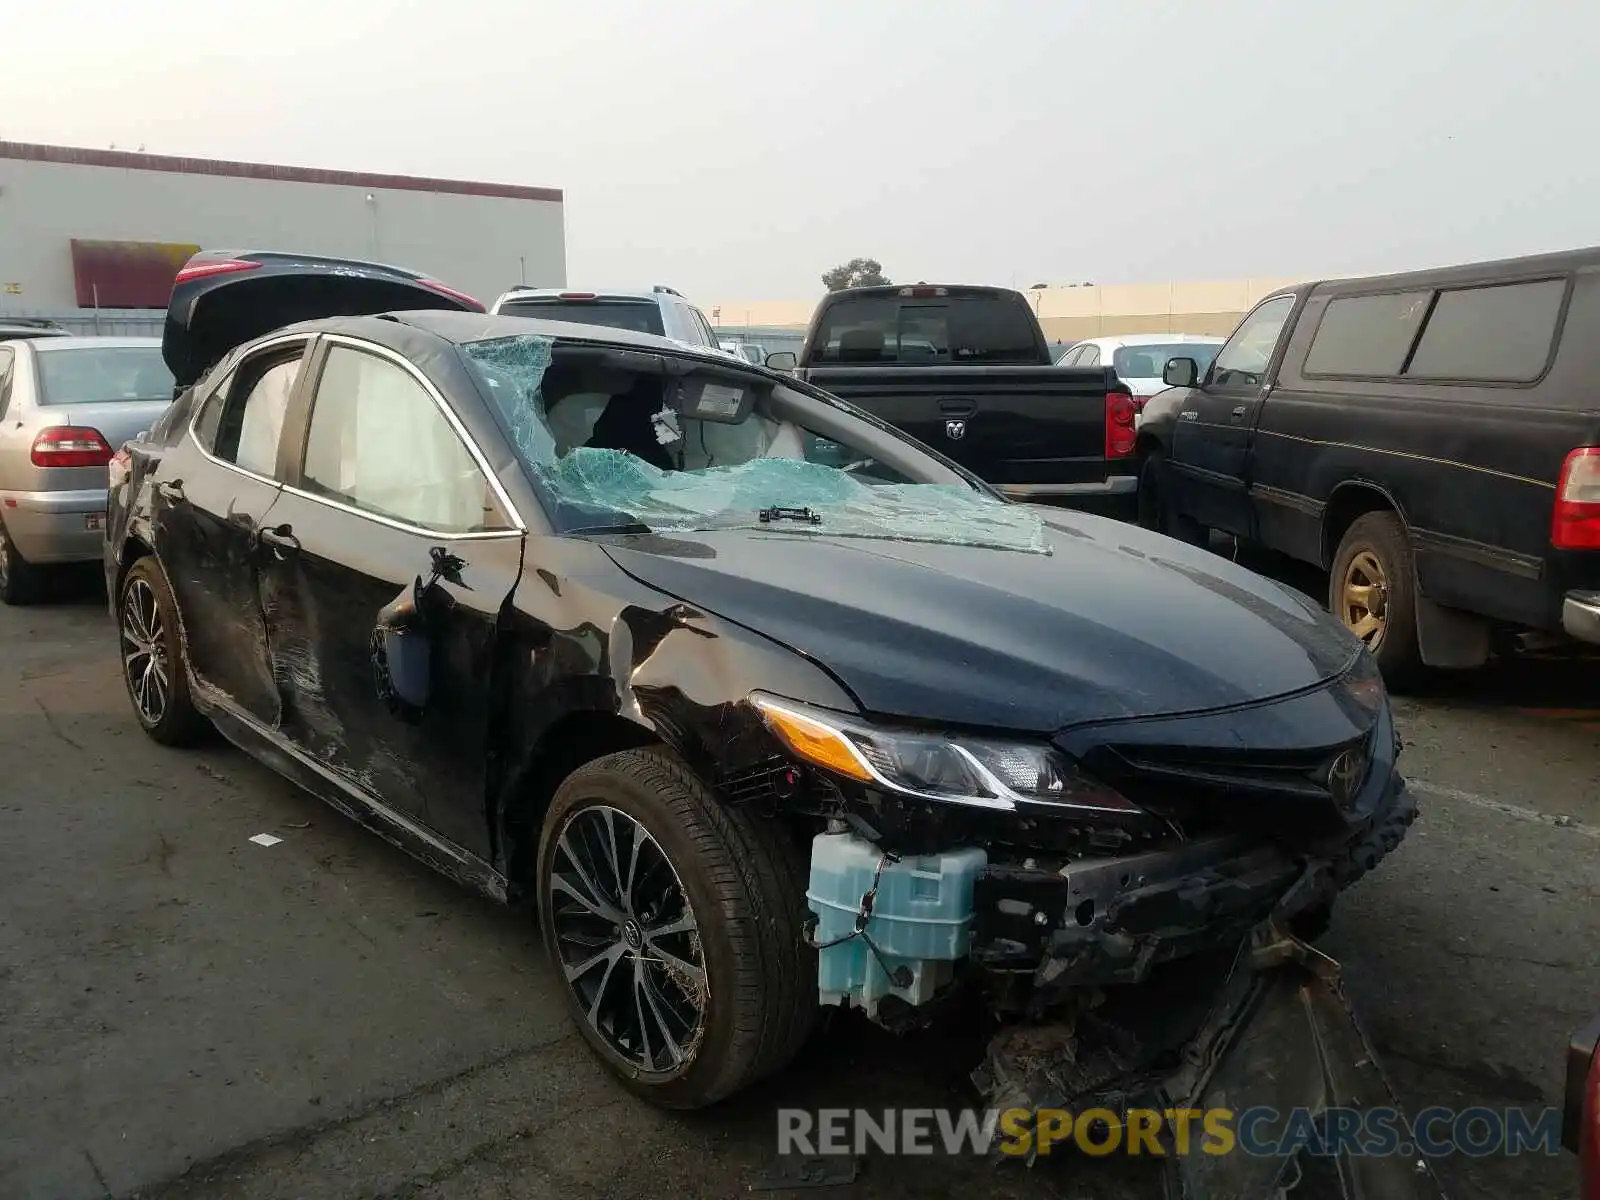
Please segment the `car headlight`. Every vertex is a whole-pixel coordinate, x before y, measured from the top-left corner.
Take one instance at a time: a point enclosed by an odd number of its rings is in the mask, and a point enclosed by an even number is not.
[[[1071,761],[1048,745],[941,735],[912,730],[883,728],[836,713],[756,694],[750,699],[779,739],[802,760],[852,779],[918,798],[1010,811],[1024,805],[1051,806],[1083,813],[1132,815],[1143,812],[1120,794],[1080,772]]]

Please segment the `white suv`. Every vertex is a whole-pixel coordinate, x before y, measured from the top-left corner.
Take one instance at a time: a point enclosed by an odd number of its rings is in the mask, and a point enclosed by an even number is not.
[[[657,285],[647,291],[610,291],[594,292],[517,286],[496,300],[491,310],[495,314],[526,316],[584,325],[618,328],[668,337],[681,343],[727,354],[706,316],[671,287]]]

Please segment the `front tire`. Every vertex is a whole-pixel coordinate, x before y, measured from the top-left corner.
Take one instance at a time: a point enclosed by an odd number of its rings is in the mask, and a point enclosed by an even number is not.
[[[780,825],[722,804],[682,762],[663,749],[639,749],[609,755],[579,769],[558,788],[544,820],[536,878],[541,930],[575,1023],[590,1048],[630,1091],[663,1108],[690,1109],[711,1105],[788,1064],[811,1030],[816,1010],[816,955],[805,942],[805,873],[799,849]]]
[[[1164,451],[1158,447],[1152,447],[1144,457],[1139,476],[1138,505],[1138,520],[1142,527],[1160,532],[1191,545],[1202,547],[1208,546],[1208,531],[1191,517],[1171,510],[1164,498],[1161,483],[1164,474],[1166,457]]]
[[[31,604],[39,599],[44,589],[45,573],[43,569],[26,561],[11,540],[4,525],[0,522],[0,601],[9,606],[23,606]]]
[[[209,728],[207,720],[194,706],[189,689],[177,606],[161,568],[153,557],[144,557],[135,562],[123,579],[118,598],[119,647],[123,676],[136,718],[149,737],[164,745],[181,746],[198,743]]]
[[[1329,578],[1329,611],[1366,643],[1387,682],[1392,686],[1415,680],[1422,670],[1416,625],[1416,593],[1413,554],[1403,521],[1392,511],[1374,511],[1359,517],[1346,531],[1335,554]]]

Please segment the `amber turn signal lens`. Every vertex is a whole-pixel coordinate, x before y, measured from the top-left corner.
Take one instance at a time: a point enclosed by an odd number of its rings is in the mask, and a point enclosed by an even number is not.
[[[774,731],[793,752],[806,761],[860,781],[869,782],[873,778],[856,752],[839,732],[820,722],[762,699],[753,701]]]

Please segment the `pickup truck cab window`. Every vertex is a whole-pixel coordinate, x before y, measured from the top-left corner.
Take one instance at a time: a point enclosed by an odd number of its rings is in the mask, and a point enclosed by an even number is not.
[[[1542,375],[1547,367],[1567,289],[1565,278],[1441,291],[1407,370],[1408,376],[1507,383],[1530,383]]]
[[[1248,315],[1218,354],[1207,380],[1207,387],[1258,387],[1262,385],[1280,333],[1294,306],[1294,296],[1285,295],[1266,301]]]
[[[910,297],[875,295],[843,298],[829,302],[813,340],[815,362],[860,364],[941,363],[1036,364],[1042,354],[1031,310],[1004,292],[930,297]]]
[[[1401,374],[1434,294],[1425,289],[1335,298],[1328,305],[1319,322],[1305,361],[1304,373],[1311,376],[1395,377]]]

